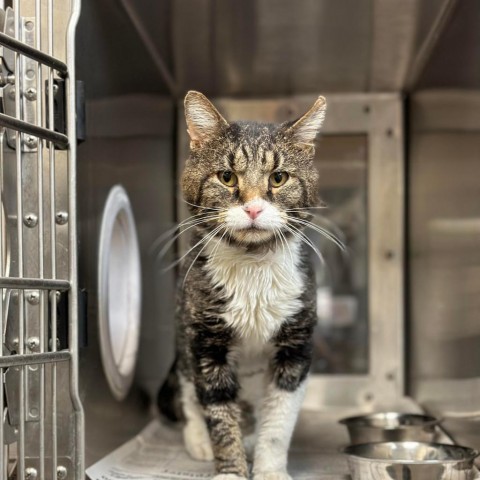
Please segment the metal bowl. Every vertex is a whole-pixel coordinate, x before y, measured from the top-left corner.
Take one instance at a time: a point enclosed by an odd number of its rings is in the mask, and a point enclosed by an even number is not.
[[[452,445],[416,442],[385,442],[350,446],[344,450],[353,480],[473,480],[476,475],[472,465],[478,452],[469,448]]]
[[[352,445],[359,444],[381,442],[418,441],[425,442],[432,442],[435,434],[435,426],[441,422],[434,417],[417,414],[409,414],[393,412],[387,412],[361,416],[351,417],[339,421],[346,426],[349,432]]]

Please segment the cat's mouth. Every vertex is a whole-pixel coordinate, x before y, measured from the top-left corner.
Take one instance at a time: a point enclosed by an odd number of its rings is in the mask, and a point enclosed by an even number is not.
[[[270,241],[274,237],[274,233],[272,230],[265,228],[253,224],[250,226],[245,228],[233,230],[231,234],[233,238],[241,243],[254,244],[259,244],[264,243]]]

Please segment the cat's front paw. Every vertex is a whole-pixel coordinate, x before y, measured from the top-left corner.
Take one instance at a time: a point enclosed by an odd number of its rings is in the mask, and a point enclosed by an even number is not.
[[[237,474],[219,474],[212,478],[214,479],[211,480],[249,480],[245,477],[236,475]]]
[[[275,472],[257,473],[253,476],[254,480],[292,480],[292,478],[287,472],[283,471],[278,471],[280,472]]]
[[[184,428],[184,438],[185,446],[190,456],[196,460],[205,461],[213,461],[214,456],[210,440],[206,426],[196,422],[189,422]]]

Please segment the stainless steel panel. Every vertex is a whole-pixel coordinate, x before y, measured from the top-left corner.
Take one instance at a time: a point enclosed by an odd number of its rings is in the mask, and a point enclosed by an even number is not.
[[[168,93],[168,88],[159,74],[132,23],[118,1],[114,0],[82,0],[82,9],[76,42],[77,48],[77,78],[87,81],[86,95],[89,99],[133,93]],[[136,0],[131,2],[133,9],[140,11],[142,23],[155,44],[159,53],[170,67],[172,46],[169,34],[171,21],[169,0]]]
[[[88,466],[137,433],[148,419],[148,394],[155,395],[168,370],[174,355],[174,295],[175,282],[172,270],[163,275],[156,260],[155,239],[173,225],[175,201],[173,163],[173,104],[167,99],[156,96],[131,95],[87,102],[88,140],[78,148],[79,158],[78,180],[80,241],[79,258],[80,287],[86,289],[88,297],[88,346],[81,351],[80,374],[81,391],[86,413],[86,461]],[[111,187],[120,183],[128,193],[134,214],[141,254],[142,276],[142,309],[140,346],[134,387],[125,401],[117,402],[111,394],[103,372],[99,349],[97,277],[98,267],[98,247],[101,216],[106,199]]]
[[[480,172],[479,154],[480,148],[480,96],[479,92],[437,91],[418,94],[413,98],[411,109],[410,184],[409,203],[410,226],[409,245],[410,273],[409,281],[410,305],[410,375],[412,392],[417,399],[436,415],[455,418],[445,424],[461,437],[468,432],[469,445],[480,447],[480,437],[475,423],[480,416],[479,388],[480,384],[480,325],[478,321],[480,264],[480,184],[478,180]]]
[[[480,11],[477,0],[411,0],[400,2],[386,2],[382,0],[301,0],[294,2],[286,0],[225,0],[217,3],[213,0],[143,1],[84,0],[78,39],[80,64],[79,77],[89,79],[88,95],[92,98],[133,92],[181,94],[192,87],[213,95],[285,95],[293,93],[313,93],[322,90],[342,92],[351,91],[408,91],[442,86],[470,88],[479,86],[478,16]],[[121,45],[122,55],[115,53]]]
[[[480,31],[478,27],[480,22],[480,3],[475,0],[457,0],[449,19],[443,27],[443,31],[438,39],[427,60],[424,69],[413,86],[413,90],[420,90],[438,88],[449,88],[476,89],[480,88]]]
[[[218,2],[206,0],[193,3],[188,0],[181,0],[173,4],[173,41],[175,56],[175,75],[181,89],[195,88],[214,95],[251,95],[317,92],[319,88],[332,91],[366,90],[368,85],[371,32],[372,0],[345,0],[340,2],[305,0],[295,2],[266,0],[237,2],[233,0]]]

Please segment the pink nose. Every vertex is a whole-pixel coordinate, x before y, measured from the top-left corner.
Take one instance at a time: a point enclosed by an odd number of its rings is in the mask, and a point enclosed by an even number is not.
[[[252,206],[254,205],[250,206],[243,207],[249,216],[252,220],[256,219],[263,210],[261,206],[256,205]]]

